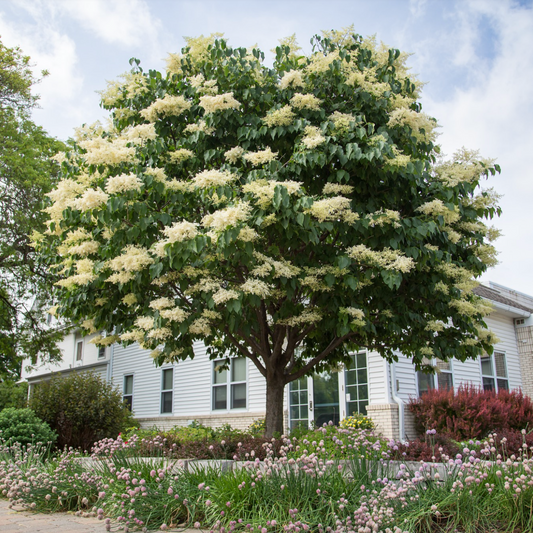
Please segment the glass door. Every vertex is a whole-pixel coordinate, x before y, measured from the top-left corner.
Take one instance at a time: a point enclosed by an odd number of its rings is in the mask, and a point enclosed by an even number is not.
[[[339,378],[337,372],[323,372],[319,374],[314,374],[312,378],[313,396],[313,418],[316,427],[321,427],[324,423],[328,424],[331,420],[336,426],[340,420],[339,389]]]
[[[289,425],[291,430],[300,427],[309,427],[309,408],[308,377],[303,377],[290,383],[289,390],[289,402],[290,406],[289,417]]]

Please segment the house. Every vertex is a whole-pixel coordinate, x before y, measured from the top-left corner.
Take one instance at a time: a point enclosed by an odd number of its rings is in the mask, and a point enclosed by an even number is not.
[[[406,407],[410,398],[418,396],[430,388],[455,387],[468,383],[487,389],[521,389],[533,398],[533,297],[518,292],[494,283],[475,288],[476,293],[492,302],[494,310],[485,320],[500,340],[492,354],[464,362],[453,360],[448,362],[432,361],[438,370],[434,376],[417,372],[409,359],[399,353],[398,362],[388,363],[375,352],[363,351],[353,355],[351,363],[343,369],[302,378],[288,385],[285,392],[285,423],[287,428],[314,423],[319,425],[330,420],[336,422],[353,413],[367,413],[385,436],[404,439],[415,437],[414,423]],[[92,336],[83,337],[75,331],[66,336],[61,345],[64,356],[59,365],[45,364],[31,370],[24,370],[23,377],[32,385],[50,376],[52,372],[69,372],[81,370],[92,370],[104,376],[122,390],[123,396],[142,426],[168,428],[177,425],[189,425],[194,419],[206,425],[218,426],[227,423],[234,427],[245,428],[254,420],[264,417],[266,392],[264,379],[249,359],[231,358],[229,369],[222,366],[222,360],[209,360],[204,343],[198,342],[194,345],[195,358],[156,368],[149,353],[135,344],[125,347],[118,344],[99,349],[89,342]]]

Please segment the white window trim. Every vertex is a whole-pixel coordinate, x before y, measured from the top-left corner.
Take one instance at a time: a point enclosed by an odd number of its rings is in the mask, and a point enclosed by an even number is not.
[[[510,382],[508,364],[507,352],[503,350],[494,349],[493,354],[484,354],[483,356],[479,356],[478,359],[480,371],[481,381],[481,387],[484,391],[483,377],[494,379],[494,391],[497,393],[499,390],[498,383],[498,379],[506,380],[508,388],[503,390],[511,390],[510,386]],[[496,371],[496,367],[494,357],[494,353],[501,353],[504,357],[505,369],[507,377],[501,377],[497,376]],[[484,356],[488,356],[490,359],[491,365],[493,372],[493,376],[485,375],[483,374],[483,370],[481,362],[481,358]]]
[[[77,364],[81,364],[83,363],[85,347],[85,343],[83,337],[78,338],[76,334],[75,336],[74,349],[74,363]],[[78,346],[81,345],[81,356],[79,360],[78,358]]]
[[[210,408],[212,413],[246,412],[249,410],[249,371],[248,358],[244,357],[233,357],[229,358],[224,358],[213,360],[211,368],[211,389]],[[231,385],[246,384],[246,407],[231,408]],[[244,359],[245,363],[246,376],[244,381],[231,381],[232,361],[236,359]],[[217,384],[214,383],[214,369],[216,364],[227,361],[227,359],[230,359],[230,363],[227,372],[226,384],[225,385],[221,383]],[[214,391],[215,387],[226,387],[226,409],[214,409]]]
[[[451,374],[452,378],[452,390],[455,390],[454,369],[454,360],[453,358],[448,361],[450,364],[450,370],[441,370],[440,372]],[[419,371],[415,370],[416,382],[416,388],[417,396],[420,397],[419,380]],[[437,376],[438,372],[436,370],[432,375],[434,378],[434,386],[433,390],[439,390],[439,386]],[[431,364],[436,367],[436,359],[434,356],[431,360]]]
[[[174,401],[175,397],[174,393],[175,369],[173,366],[169,366],[161,368],[160,393],[160,415],[165,416],[172,415],[174,410]],[[171,411],[167,412],[163,412],[163,393],[172,391]],[[163,389],[164,381],[164,372],[169,370],[173,371],[172,372],[172,389]]]

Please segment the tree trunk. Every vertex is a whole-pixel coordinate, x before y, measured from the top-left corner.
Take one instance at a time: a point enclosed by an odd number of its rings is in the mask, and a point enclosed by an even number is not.
[[[276,434],[283,434],[283,410],[284,390],[285,382],[284,384],[283,374],[275,373],[267,375],[266,384],[266,421],[265,438],[272,438],[276,432]]]

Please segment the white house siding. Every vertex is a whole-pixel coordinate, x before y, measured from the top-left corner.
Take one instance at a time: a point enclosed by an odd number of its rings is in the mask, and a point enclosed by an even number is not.
[[[398,361],[393,363],[393,372],[392,381],[393,393],[400,399],[407,403],[409,399],[418,396],[417,385],[417,376],[411,359],[401,354],[398,354]]]
[[[144,427],[155,426],[162,428],[187,425],[195,420],[206,425],[217,426],[228,423],[234,427],[245,428],[254,420],[265,415],[265,380],[250,360],[247,361],[247,407],[242,409],[212,410],[212,377],[213,361],[207,356],[205,344],[197,341],[194,346],[195,358],[157,368],[147,350],[143,350],[136,344],[125,347],[115,345],[113,360],[113,381],[118,387],[123,388],[124,376],[133,374],[133,414]],[[162,371],[167,368],[174,368],[173,412],[160,414]]]
[[[367,352],[367,361],[369,388],[369,404],[382,404],[389,401],[389,396],[387,390],[387,380],[385,378],[387,374],[386,361],[376,352]]]

